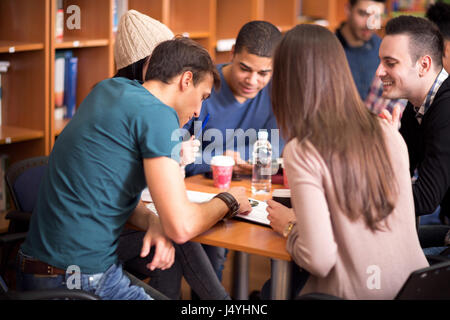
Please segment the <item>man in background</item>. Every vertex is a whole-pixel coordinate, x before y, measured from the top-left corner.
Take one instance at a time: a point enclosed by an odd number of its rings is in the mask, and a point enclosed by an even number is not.
[[[381,39],[375,32],[381,26],[381,15],[385,9],[385,0],[350,0],[346,6],[347,19],[336,32],[337,36],[344,48],[351,71],[356,85],[361,98],[372,112],[378,114],[385,109],[392,111],[397,104],[400,108],[402,112],[407,101],[397,99],[391,100],[382,97],[382,85],[380,79],[374,76],[376,69],[380,61],[378,55]]]
[[[190,131],[190,135],[202,136],[202,152],[201,163],[194,162],[186,167],[186,177],[211,171],[210,164],[211,158],[215,155],[225,154],[233,157],[236,163],[233,169],[234,173],[248,175],[252,173],[252,165],[247,161],[250,157],[253,145],[257,138],[257,130],[266,129],[269,133],[269,139],[273,148],[273,158],[279,157],[284,143],[279,136],[275,117],[272,111],[270,96],[270,82],[272,75],[272,59],[274,51],[282,36],[280,31],[271,23],[264,21],[252,21],[245,24],[240,30],[231,52],[232,56],[231,63],[217,65],[221,80],[220,90],[212,90],[210,98],[203,102],[200,116],[187,123],[184,128]],[[220,280],[222,280],[222,273],[228,250],[224,248],[203,245]],[[202,124],[207,122],[206,126],[201,130]]]
[[[272,74],[272,56],[275,48],[282,36],[280,31],[271,23],[263,21],[252,21],[245,24],[239,32],[231,52],[232,58],[231,62],[226,64],[219,64],[217,68],[220,74],[222,82],[220,90],[213,90],[210,98],[203,103],[201,113],[199,117],[189,122],[184,128],[189,130],[192,135],[198,135],[201,125],[208,116],[209,120],[202,131],[202,162],[186,166],[186,176],[198,174],[210,171],[210,161],[213,155],[220,155],[224,153],[233,157],[236,163],[233,172],[243,174],[251,174],[252,166],[247,161],[250,157],[252,147],[257,137],[257,130],[266,129],[269,133],[269,139],[272,144],[274,151],[273,157],[278,157],[281,152],[283,144],[278,133],[275,117],[272,111],[270,97],[270,82]]]

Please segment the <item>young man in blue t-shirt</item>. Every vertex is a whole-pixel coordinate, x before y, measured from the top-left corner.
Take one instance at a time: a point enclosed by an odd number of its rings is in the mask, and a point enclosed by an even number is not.
[[[212,85],[218,86],[220,82],[217,72],[206,50],[187,37],[162,42],[152,53],[144,84],[119,77],[100,82],[84,100],[74,117],[58,138],[49,159],[48,169],[44,175],[26,239],[19,254],[18,286],[24,290],[64,287],[70,284],[94,293],[104,299],[152,299],[141,287],[132,284],[123,272],[117,256],[117,244],[122,229],[127,222],[146,231],[140,256],[146,257],[154,246],[154,256],[148,268],[170,268],[174,260],[174,248],[172,242],[183,243],[206,230],[223,218],[233,216],[239,212],[249,211],[250,207],[243,188],[234,188],[203,204],[190,203],[187,197],[184,183],[179,167],[180,142],[172,138],[175,132],[190,119],[200,113],[201,104],[210,94]],[[149,210],[140,200],[141,192],[147,185],[150,191],[159,215]],[[78,284],[69,281],[78,276]]]
[[[190,135],[200,136],[202,144],[202,157],[186,167],[186,177],[210,171],[210,161],[213,156],[225,154],[233,156],[236,162],[234,172],[242,174],[251,174],[252,167],[246,160],[250,159],[253,145],[257,138],[258,129],[267,129],[273,148],[273,156],[278,157],[281,153],[284,144],[280,137],[272,110],[270,98],[270,82],[272,74],[272,56],[275,48],[282,36],[280,32],[274,25],[264,21],[252,21],[242,26],[232,50],[232,59],[230,63],[218,65],[218,69],[222,80],[220,90],[213,90],[209,99],[204,102],[200,116],[187,124],[185,128],[189,130]],[[210,118],[200,134],[203,121],[208,117]]]
[[[221,81],[220,90],[213,90],[209,99],[204,102],[200,116],[196,119],[191,120],[184,128],[189,130],[190,135],[200,136],[202,143],[202,156],[192,164],[186,166],[186,176],[204,173],[210,171],[210,164],[212,156],[225,154],[233,157],[236,164],[233,169],[234,173],[248,175],[252,173],[252,166],[248,161],[251,157],[253,145],[257,138],[258,129],[266,129],[269,133],[269,137],[273,150],[273,157],[280,157],[284,143],[278,130],[275,117],[272,111],[270,96],[270,82],[272,75],[272,58],[274,51],[282,36],[280,31],[271,23],[264,21],[252,21],[245,24],[239,32],[235,44],[232,49],[232,59],[230,63],[218,65]],[[227,253],[227,249],[203,245],[220,280]],[[208,116],[209,120],[200,134],[202,124]]]

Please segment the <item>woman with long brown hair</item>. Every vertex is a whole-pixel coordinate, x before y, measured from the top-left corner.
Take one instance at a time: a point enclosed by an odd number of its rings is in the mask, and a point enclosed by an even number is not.
[[[269,218],[275,230],[287,236],[287,249],[297,264],[311,274],[300,294],[315,292],[325,293],[348,299],[393,299],[411,272],[429,265],[420,247],[416,231],[413,198],[409,173],[407,147],[398,132],[367,109],[359,97],[342,47],[335,35],[323,27],[312,25],[298,25],[287,33],[275,52],[272,95],[273,109],[283,136],[288,143],[284,151],[284,162],[292,197],[293,212],[273,201],[268,201]]]

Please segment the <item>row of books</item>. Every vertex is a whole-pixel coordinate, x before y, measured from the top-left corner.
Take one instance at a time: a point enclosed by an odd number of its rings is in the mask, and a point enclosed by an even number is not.
[[[431,4],[435,2],[434,0],[393,0],[391,4],[392,6],[392,10],[394,13],[397,12],[425,12],[427,7]]]
[[[5,173],[9,162],[9,156],[2,154],[0,154],[0,212],[4,211],[9,209],[9,202],[7,199],[7,189],[6,182],[4,178]],[[0,61],[0,124],[1,126],[2,119],[1,114],[2,116],[2,78],[7,72],[10,65],[10,61]]]
[[[77,75],[78,67],[78,58],[73,56],[73,52],[69,49],[64,51],[57,51],[55,55],[55,83],[54,87],[55,99],[55,120],[60,120],[64,118],[72,118],[75,112],[76,108]]]
[[[2,97],[3,93],[2,88],[2,75],[5,74],[10,66],[10,62],[8,61],[0,61],[0,127],[2,123]]]
[[[8,190],[6,183],[5,177],[5,173],[9,165],[9,156],[5,154],[0,154],[0,175],[1,179],[0,184],[0,212],[6,211],[6,210],[10,209],[9,193]]]

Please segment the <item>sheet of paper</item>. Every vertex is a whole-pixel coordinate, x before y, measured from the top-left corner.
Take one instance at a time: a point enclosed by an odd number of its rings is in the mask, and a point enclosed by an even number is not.
[[[266,225],[270,225],[270,222],[267,218],[268,214],[266,210],[267,206],[265,202],[252,199],[258,202],[258,206],[252,207],[252,211],[247,215],[240,214],[236,216],[238,217],[247,220]],[[205,202],[210,200],[217,194],[192,191],[187,190],[187,196],[189,201],[199,203]],[[154,212],[157,213],[157,212],[148,189],[147,187],[142,193],[141,198],[144,202],[151,202],[146,204],[147,208],[148,208]]]

